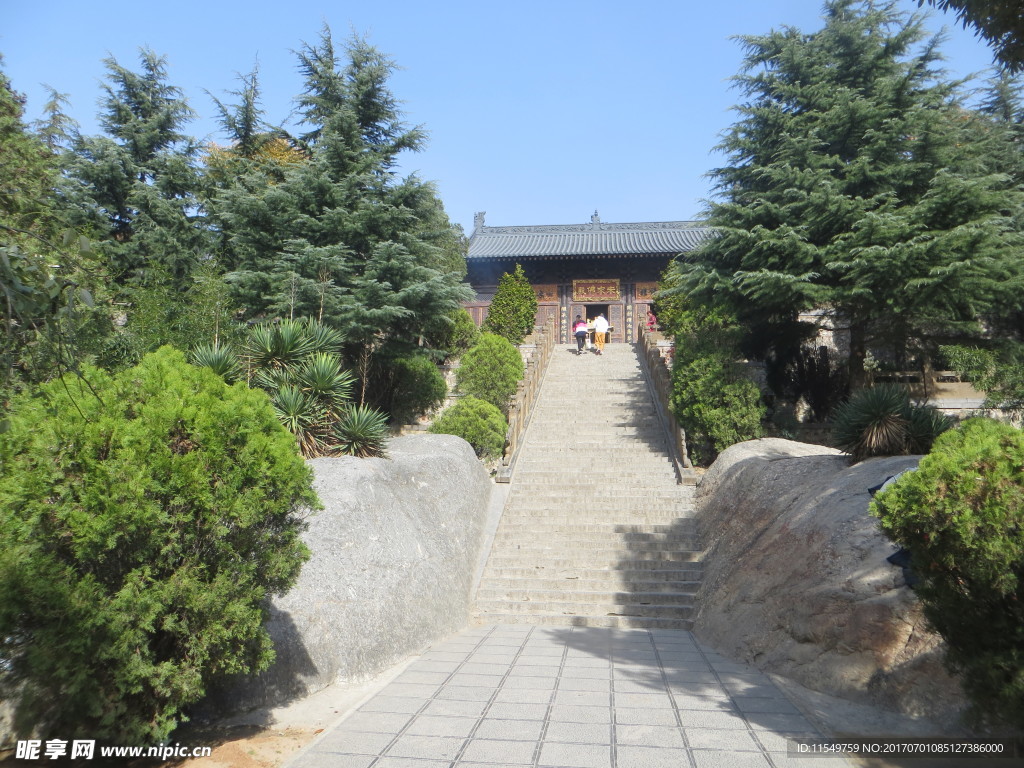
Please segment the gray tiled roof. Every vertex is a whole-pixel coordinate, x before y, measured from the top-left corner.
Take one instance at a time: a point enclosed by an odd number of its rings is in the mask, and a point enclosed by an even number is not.
[[[468,259],[482,259],[509,257],[547,257],[625,255],[674,255],[693,250],[711,234],[711,229],[698,222],[686,221],[669,222],[615,223],[594,222],[589,224],[567,225],[495,227],[478,225],[470,239]]]

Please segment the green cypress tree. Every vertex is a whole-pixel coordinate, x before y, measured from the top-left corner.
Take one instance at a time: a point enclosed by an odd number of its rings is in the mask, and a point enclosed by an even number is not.
[[[482,327],[484,331],[502,336],[515,345],[521,344],[526,335],[533,331],[538,304],[536,294],[529,282],[521,265],[517,264],[513,273],[503,273]]]
[[[111,277],[119,285],[136,285],[171,280],[175,288],[187,289],[192,268],[209,251],[210,237],[197,195],[201,181],[195,161],[199,146],[181,130],[194,114],[179,88],[168,84],[166,59],[145,48],[140,53],[141,72],[130,71],[112,58],[106,60],[108,75],[100,122],[107,135],[78,138],[68,159],[70,175],[78,182],[66,191],[77,212],[77,224],[89,227],[109,265]]]
[[[750,328],[794,323],[799,311],[823,307],[850,333],[850,385],[864,384],[864,359],[869,345],[885,344],[897,349],[934,346],[937,339],[976,331],[979,316],[1013,301],[1021,287],[1020,235],[1014,221],[1022,206],[1021,193],[1011,179],[985,164],[976,119],[960,106],[955,85],[941,80],[934,68],[938,55],[936,39],[925,42],[920,19],[898,13],[895,4],[831,0],[826,6],[825,28],[810,35],[789,28],[743,39],[747,52],[743,72],[735,78],[746,98],[736,109],[740,116],[721,144],[731,163],[712,172],[721,200],[712,205],[708,222],[718,232],[692,260],[676,264],[682,292],[705,303],[726,303]]]
[[[251,317],[314,317],[343,332],[347,356],[359,364],[365,388],[372,356],[382,351],[395,358],[450,322],[450,313],[471,295],[461,281],[463,272],[452,267],[461,242],[446,218],[433,186],[412,176],[399,180],[393,168],[399,153],[422,147],[424,132],[406,126],[387,82],[395,64],[358,37],[348,43],[348,65],[341,69],[329,30],[325,29],[317,46],[304,46],[298,55],[307,85],[298,105],[309,130],[299,138],[310,154],[309,160],[288,167],[280,184],[240,184],[221,193],[216,211],[230,241],[230,277],[237,299]]]

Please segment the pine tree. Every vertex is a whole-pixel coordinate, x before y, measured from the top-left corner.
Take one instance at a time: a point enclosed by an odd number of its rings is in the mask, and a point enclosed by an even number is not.
[[[920,19],[898,13],[895,4],[830,0],[823,30],[809,35],[790,28],[743,40],[747,53],[743,72],[734,78],[747,98],[736,109],[740,116],[721,144],[731,163],[712,172],[721,200],[711,206],[709,224],[719,233],[691,261],[676,264],[682,292],[707,304],[726,303],[750,328],[793,324],[799,311],[822,307],[850,331],[850,385],[864,383],[864,358],[870,343],[905,349],[976,329],[979,316],[1012,299],[1021,287],[1020,235],[1013,222],[1023,203],[1020,191],[1007,175],[993,171],[980,155],[977,120],[959,105],[955,85],[941,80],[934,68],[938,55],[938,40],[925,41]]]
[[[419,128],[407,128],[387,83],[395,64],[358,37],[348,43],[348,63],[342,70],[329,31],[325,29],[317,46],[303,46],[298,59],[307,84],[298,104],[307,130],[297,141],[309,151],[309,160],[286,167],[280,184],[243,183],[223,191],[215,207],[229,241],[230,279],[238,300],[251,317],[313,317],[343,332],[348,355],[366,374],[370,358],[386,346],[394,357],[400,347],[411,347],[449,322],[451,313],[470,294],[452,264],[461,242],[445,216],[433,186],[412,176],[399,180],[393,167],[400,152],[421,148],[425,136]]]
[[[209,251],[209,235],[197,198],[200,179],[195,162],[198,148],[194,140],[180,132],[194,114],[179,89],[167,83],[167,61],[146,48],[140,51],[141,72],[132,72],[112,58],[105,60],[108,73],[100,122],[106,135],[77,138],[69,163],[71,176],[79,183],[67,192],[78,209],[78,223],[91,228],[109,262],[110,273],[117,285],[138,284],[169,279],[178,287],[187,287],[192,267]]]
[[[530,284],[521,265],[517,263],[513,273],[503,273],[483,324],[482,330],[500,335],[515,345],[521,344],[526,335],[533,331],[538,304],[536,293]]]

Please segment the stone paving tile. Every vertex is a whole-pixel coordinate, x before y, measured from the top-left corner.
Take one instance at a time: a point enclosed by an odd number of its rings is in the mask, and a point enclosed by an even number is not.
[[[539,740],[544,726],[544,720],[527,720],[486,718],[479,721],[479,726],[474,734],[474,738],[531,741],[535,742]]]
[[[453,760],[457,755],[465,742],[465,738],[425,735],[410,735],[400,736],[387,751],[385,756],[440,760]]]
[[[477,718],[467,717],[450,717],[431,715],[419,715],[411,722],[405,733],[415,735],[457,737],[467,738],[478,722]]]
[[[462,759],[473,762],[494,763],[502,765],[512,765],[523,764],[532,765],[538,742],[532,741],[474,739],[468,745],[462,754]]]
[[[762,746],[757,743],[749,731],[718,729],[694,728],[687,728],[685,734],[690,747],[694,749],[710,749],[762,752]]]
[[[763,754],[751,752],[739,752],[711,750],[694,750],[692,754],[697,768],[771,768],[771,764]]]
[[[552,721],[580,723],[611,723],[611,711],[608,707],[569,705],[555,705],[550,708],[548,719]]]
[[[690,765],[687,750],[678,748],[666,747],[618,746],[616,756],[617,768],[679,768]]]
[[[788,757],[787,734],[815,736],[814,729],[767,676],[697,645],[688,633],[671,630],[630,630],[583,628],[545,628],[513,625],[471,629],[432,647],[377,694],[321,737],[287,768],[489,768],[527,766],[539,768],[724,768],[844,768],[846,761]]]
[[[603,744],[611,744],[611,736],[612,728],[610,724],[592,723],[564,722],[553,721],[549,723],[544,735],[545,742],[557,742]]]
[[[397,734],[411,722],[413,718],[412,714],[362,711],[356,711],[344,720],[346,730]]]
[[[675,727],[644,725],[626,725],[620,724],[615,726],[616,742],[620,745],[681,748],[685,746],[682,729]]]
[[[552,691],[547,689],[513,688],[508,689],[504,688],[495,695],[495,702],[508,703],[545,704],[550,702],[552,695]]]
[[[622,693],[616,692],[615,697],[615,707],[640,708],[657,708],[661,709],[673,707],[673,702],[667,693],[655,693],[651,692],[645,693]]]
[[[360,707],[360,711],[369,712],[414,713],[421,709],[429,700],[387,695],[378,695]]]
[[[607,745],[601,745],[554,743],[544,742],[541,747],[540,757],[537,766],[555,766],[559,768],[611,768],[611,747]]]

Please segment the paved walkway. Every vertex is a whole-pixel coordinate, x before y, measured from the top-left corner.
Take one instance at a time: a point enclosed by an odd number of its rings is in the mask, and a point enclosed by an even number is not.
[[[684,630],[500,625],[470,628],[431,648],[373,697],[330,729],[288,764],[292,768],[414,768],[522,766],[580,768],[783,768],[842,768],[850,764],[842,759],[789,758],[786,736],[819,736],[815,729],[766,676],[703,648]]]

